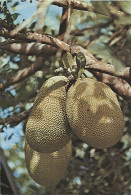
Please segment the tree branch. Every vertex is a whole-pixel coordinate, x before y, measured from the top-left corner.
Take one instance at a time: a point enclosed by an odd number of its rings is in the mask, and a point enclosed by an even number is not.
[[[112,78],[111,75],[125,79],[125,80],[130,82],[130,72],[131,72],[129,67],[127,67],[121,72],[117,72],[114,70],[114,66],[110,64],[106,64],[99,61],[87,50],[83,48],[80,46],[71,46],[68,44],[62,41],[61,41],[57,38],[47,35],[40,35],[37,33],[19,33],[15,35],[11,35],[11,32],[5,29],[1,31],[0,30],[0,35],[1,35],[7,38],[10,38],[22,40],[30,42],[36,42],[38,39],[41,43],[45,43],[54,46],[49,48],[52,50],[52,48],[59,48],[66,51],[73,53],[71,54],[76,54],[79,52],[83,52],[86,57],[87,64],[86,68],[91,71],[92,70],[98,71],[103,73],[110,74],[108,78]],[[29,71],[25,70],[24,73],[19,74],[22,75],[17,77],[17,76],[8,83],[6,85],[0,84],[0,89],[3,89],[21,80],[21,79],[26,77],[32,73],[38,65],[37,62],[34,62],[30,69],[30,66],[28,70]],[[111,79],[108,79],[108,83],[110,82],[118,92],[119,93],[122,95],[120,87],[121,88],[123,85],[123,80],[117,78],[113,80],[119,80],[119,87],[113,82],[112,84]],[[129,97],[130,99],[130,93],[126,93],[127,94],[127,98]],[[129,89],[129,85],[128,87],[128,91]],[[124,93],[125,95],[125,92],[122,90]],[[120,84],[121,82],[122,86]]]
[[[114,67],[114,66],[110,64],[106,64],[99,62],[97,63],[96,63],[89,65],[86,66],[86,70],[87,68],[90,72],[92,70],[96,71],[100,71],[98,72],[109,74],[117,77],[122,78],[126,80],[130,79],[129,78],[129,75],[130,67],[128,67],[124,68],[124,69],[123,71],[115,72]]]
[[[63,40],[63,36],[65,33],[67,29],[67,21],[68,11],[65,7],[64,9],[63,7],[62,14],[60,22],[59,33],[60,38],[58,39]],[[60,35],[61,35],[61,36],[60,37]]]
[[[56,51],[56,48],[49,45],[45,45],[40,43],[24,43],[26,42],[12,43],[6,44],[6,42],[2,43],[1,44],[1,48],[2,50],[6,50],[17,54],[19,53],[20,54],[30,55],[34,55],[38,56],[43,55],[45,56],[54,55]]]
[[[43,65],[43,60],[46,60],[42,58],[44,57],[40,57],[29,67],[24,69],[19,73],[13,77],[13,78],[8,81],[6,82],[8,83],[2,84],[4,83],[0,83],[0,89],[2,92],[5,88],[9,87],[9,86],[21,81],[23,79],[24,79],[32,74],[37,70]]]
[[[75,0],[71,0],[71,2],[73,9],[75,9],[80,10],[93,12],[94,10],[92,4],[87,2],[85,3],[86,2],[82,2]],[[51,4],[56,5],[60,7],[68,8],[68,1],[66,0],[58,1],[56,0]]]
[[[80,46],[71,46],[68,44],[62,41],[61,41],[57,38],[47,35],[43,35],[36,33],[19,33],[15,35],[11,35],[11,32],[10,32],[5,29],[1,31],[0,30],[0,35],[6,37],[15,38],[17,39],[35,42],[38,40],[42,43],[44,43],[52,45],[54,47],[59,48],[72,53],[73,54],[80,52],[84,53],[86,57],[88,64],[90,64],[90,69],[96,68],[97,71],[102,69],[102,71],[106,71],[106,73],[123,78],[128,80],[129,78],[130,80],[130,68],[124,68],[126,69],[121,72],[117,73],[115,73],[114,66],[110,64],[106,64],[99,61],[87,50],[83,48]]]
[[[85,31],[92,30],[96,28],[100,29],[108,26],[113,22],[113,19],[110,19],[109,21],[102,23],[97,24],[84,28],[80,30],[73,30],[71,33],[72,35],[77,36],[82,36]]]
[[[2,36],[6,38],[9,38],[21,40],[29,42],[35,42],[39,40],[39,42],[44,43],[45,45],[45,43],[53,46],[57,48],[60,48],[64,50],[68,51],[70,50],[70,46],[64,42],[52,36],[48,35],[42,35],[35,32],[33,33],[30,32],[26,33],[18,33],[15,35],[12,34],[12,31],[6,30],[8,29],[3,28],[0,32],[0,36]]]
[[[94,71],[92,71],[93,75],[100,81],[104,83],[109,85],[117,94],[121,96],[125,99],[129,101],[131,101],[131,86],[124,80],[120,78],[110,75],[107,74]]]
[[[0,119],[0,124],[5,126],[9,124],[11,125],[15,125],[17,122],[17,124],[21,122],[23,120],[27,119],[29,115],[31,109],[27,109],[29,110],[26,110],[16,115],[13,115],[9,117],[4,119]]]
[[[71,2],[73,9],[79,10],[92,12],[100,14],[102,14],[101,11],[100,11],[96,9],[96,4],[94,7],[91,3],[78,1],[79,0],[71,0]],[[108,10],[110,14],[110,18],[111,16],[120,17],[124,15],[123,12],[118,10],[116,6],[114,9],[114,7],[110,5],[109,7],[108,5]],[[55,0],[52,4],[57,6],[66,8],[68,5],[68,1],[66,0],[59,1]],[[44,0],[40,0],[38,1],[42,1]],[[104,12],[103,14],[105,15]]]

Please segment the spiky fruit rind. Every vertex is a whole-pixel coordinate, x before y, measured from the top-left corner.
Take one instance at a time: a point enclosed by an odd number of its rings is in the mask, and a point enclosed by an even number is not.
[[[116,144],[120,139],[123,134],[124,126],[124,118],[117,99],[116,94],[112,91],[110,87],[100,82],[87,78],[83,78],[77,80],[75,84],[71,86],[69,90],[67,95],[66,108],[67,117],[71,127],[74,132],[81,140],[85,142],[89,145],[101,149],[110,147]]]
[[[41,153],[36,151],[32,149],[26,141],[25,148],[25,156],[26,166],[29,173],[33,180],[37,183],[44,186],[53,186],[55,185],[63,178],[71,157],[72,151],[72,142],[70,141],[61,149],[58,151],[51,153]]]
[[[46,81],[41,88],[36,98],[32,109],[26,125],[26,138],[29,145],[35,150],[39,152],[50,153],[58,150],[65,146],[67,143],[71,138],[71,131],[67,120],[65,104],[66,98],[66,92],[65,87],[67,80],[67,78],[63,76],[54,76]]]

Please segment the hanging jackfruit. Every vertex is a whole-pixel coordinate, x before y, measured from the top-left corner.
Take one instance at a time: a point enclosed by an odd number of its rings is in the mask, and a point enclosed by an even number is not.
[[[124,127],[124,118],[121,110],[116,96],[109,86],[100,82],[87,78],[83,78],[77,80],[75,84],[71,86],[67,93],[66,110],[68,120],[71,128],[78,137],[80,139],[85,142],[89,145],[101,149],[110,147],[116,144],[120,139],[123,133]]]
[[[32,148],[33,149],[39,152],[50,153],[58,150],[65,146],[71,138],[71,131],[67,120],[65,108],[66,94],[65,86],[67,81],[67,78],[63,76],[54,76],[46,81],[41,88],[36,98],[32,109],[26,125],[26,139],[28,143]]]
[[[72,149],[72,142],[70,141],[61,149],[52,153],[41,153],[36,151],[32,149],[26,141],[25,148],[25,156],[26,166],[29,173],[33,180],[37,183],[44,186],[53,186],[57,184],[63,177],[69,163],[70,157],[71,159]]]

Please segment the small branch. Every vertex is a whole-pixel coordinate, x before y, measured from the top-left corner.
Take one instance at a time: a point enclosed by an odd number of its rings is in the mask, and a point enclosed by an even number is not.
[[[45,21],[46,16],[47,14],[47,10],[43,10],[43,11],[39,13],[37,17],[38,17],[37,27],[36,32],[40,33],[38,34],[43,34],[43,29]],[[41,4],[38,4],[37,10],[41,9]]]
[[[23,69],[22,72],[19,73],[6,83],[7,84],[0,83],[0,89],[1,91],[10,86],[11,85],[15,84],[15,83],[19,82],[32,74],[37,70],[43,65],[43,60],[45,60],[41,57],[40,57],[33,63],[32,64],[29,68],[27,68]]]
[[[73,6],[71,2],[71,0],[68,0],[68,8],[67,21],[67,28],[65,32],[63,41],[65,42],[69,42],[68,41],[70,38],[71,24],[71,15],[73,12]]]
[[[60,22],[59,35],[61,38],[58,39],[63,40],[63,34],[65,34],[67,27],[67,19],[68,13],[67,8],[63,8],[62,12],[62,16]]]
[[[62,41],[67,42],[70,36],[69,37],[70,33],[70,23],[71,15],[73,11],[71,3],[71,0],[68,0],[68,10],[67,8],[63,8],[63,10],[60,23],[59,34],[59,40],[64,40]],[[63,50],[61,49],[59,49],[56,54],[57,57],[60,57],[62,54]]]
[[[84,34],[82,33],[88,30],[92,30],[96,28],[101,28],[99,29],[109,26],[113,21],[113,19],[110,20],[104,23],[95,24],[95,25],[87,27],[81,30],[73,30],[71,33],[72,35],[77,36],[81,36]]]
[[[28,19],[23,22],[23,23],[18,25],[18,26],[10,32],[12,33],[10,34],[15,35],[19,32],[25,28],[26,28],[26,26],[30,24],[38,15],[45,11],[48,7],[53,1],[54,0],[50,0],[46,1],[43,2],[42,0],[41,3],[39,7],[35,13]]]
[[[24,120],[28,118],[29,114],[31,109],[27,109],[29,110],[26,110],[16,115],[13,115],[9,117],[4,119],[0,119],[0,124],[5,126],[9,124],[11,125],[15,125],[17,122],[17,124]]]
[[[67,30],[68,22],[67,23],[68,12],[67,8],[63,8],[62,13],[62,14],[60,22],[59,33],[59,38],[58,36],[59,40],[64,40],[65,35]],[[56,57],[60,57],[62,54],[63,50],[60,48],[57,50]]]
[[[118,42],[122,39],[123,39],[124,35],[125,37],[127,33],[127,28],[123,27],[121,28],[113,34],[108,42],[109,46],[112,46]]]

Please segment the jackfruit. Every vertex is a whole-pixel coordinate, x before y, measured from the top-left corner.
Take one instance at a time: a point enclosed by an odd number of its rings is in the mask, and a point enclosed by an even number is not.
[[[38,94],[35,99],[34,104],[27,122],[25,134],[26,134],[26,139],[28,143],[32,148],[33,149],[39,152],[50,153],[58,150],[65,146],[71,138],[71,130],[67,120],[65,104],[66,98],[66,92],[65,87],[67,80],[67,78],[63,76],[54,76],[46,81],[41,88]]]
[[[61,149],[58,151],[51,153],[41,153],[36,151],[32,149],[26,141],[25,146],[25,160],[27,169],[30,175],[35,182],[41,185],[46,186],[53,186],[57,184],[63,177],[69,163],[70,157],[71,159],[72,149],[72,142],[70,141]]]
[[[124,123],[124,118],[121,110],[116,96],[109,86],[100,82],[87,78],[83,78],[77,80],[74,85],[72,85],[68,91],[67,95],[66,108],[67,117],[72,130],[77,136],[77,137],[91,146],[99,149],[111,147],[117,143],[123,135]]]

